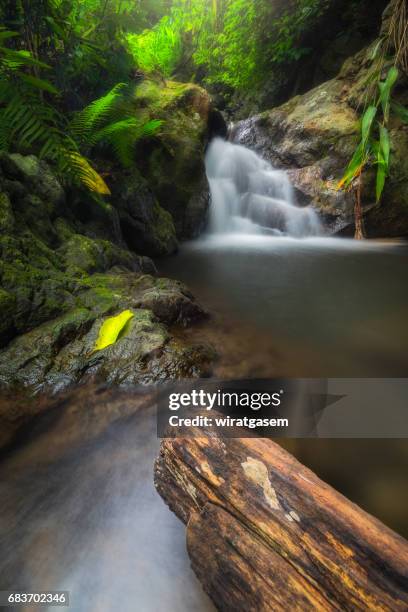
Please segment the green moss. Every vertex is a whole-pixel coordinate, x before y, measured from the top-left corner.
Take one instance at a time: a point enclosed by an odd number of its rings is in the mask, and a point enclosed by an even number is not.
[[[181,99],[193,91],[200,89],[192,84],[186,84],[173,81],[160,82],[149,79],[145,79],[141,84],[136,87],[134,96],[137,103],[142,107],[149,108],[149,112],[155,113],[159,113],[167,109]]]
[[[14,329],[14,321],[13,316],[15,309],[15,297],[8,292],[0,288],[0,347],[11,337]]]
[[[12,211],[11,204],[8,196],[4,193],[0,193],[0,232],[8,232],[12,230],[14,225],[14,217]]]
[[[65,267],[68,273],[72,270],[80,269],[88,273],[96,272],[102,264],[102,253],[96,242],[86,236],[78,234],[74,234],[69,238],[67,242],[63,244],[59,251],[64,262]]]

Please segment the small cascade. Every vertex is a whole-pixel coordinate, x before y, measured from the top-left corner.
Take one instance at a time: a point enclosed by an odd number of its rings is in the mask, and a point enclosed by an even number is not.
[[[297,207],[293,190],[285,171],[275,169],[267,162],[261,159],[257,154],[243,146],[231,143],[216,137],[210,144],[206,157],[206,169],[211,191],[210,232],[214,234],[232,233],[253,234],[288,235],[297,238],[321,234],[320,222],[315,212],[309,207]]]

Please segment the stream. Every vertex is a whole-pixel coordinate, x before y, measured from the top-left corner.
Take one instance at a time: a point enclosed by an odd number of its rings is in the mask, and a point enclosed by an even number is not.
[[[298,207],[285,174],[275,170],[248,149],[217,140],[210,149],[206,160],[213,198],[209,231],[199,240],[183,245],[178,255],[158,263],[160,274],[184,281],[215,317],[190,333],[200,339],[214,341],[221,354],[217,374],[225,376],[260,375],[354,377],[400,377],[407,375],[408,335],[408,289],[406,281],[407,247],[399,244],[352,241],[326,237],[313,209]],[[184,527],[172,514],[154,490],[152,472],[160,441],[156,439],[154,405],[111,424],[102,432],[92,433],[92,415],[87,416],[87,402],[96,402],[94,391],[83,389],[85,399],[67,398],[68,420],[39,416],[38,426],[0,461],[0,497],[1,589],[70,589],[72,611],[184,612],[213,610],[191,570],[185,547]],[[407,537],[407,480],[408,444],[403,440],[291,440],[281,442],[296,456],[341,491]],[[75,440],[88,428],[89,440],[70,446],[65,437]]]
[[[315,212],[309,207],[298,207],[291,186],[285,173],[272,167],[253,152],[241,146],[215,138],[207,154],[207,169],[212,195],[212,203],[208,230],[200,239],[182,246],[178,255],[158,264],[160,274],[183,280],[211,312],[217,313],[220,324],[234,324],[234,330],[229,332],[235,339],[236,349],[244,342],[255,359],[260,350],[268,360],[266,348],[269,344],[272,373],[295,377],[405,377],[408,371],[408,286],[407,282],[408,244],[387,242],[351,240],[326,236]]]

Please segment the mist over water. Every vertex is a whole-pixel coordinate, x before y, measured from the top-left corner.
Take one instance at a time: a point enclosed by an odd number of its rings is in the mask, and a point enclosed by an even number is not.
[[[155,490],[153,482],[153,465],[159,450],[159,441],[156,436],[156,415],[155,406],[105,427],[100,437],[98,422],[104,419],[104,400],[93,400],[93,391],[83,387],[84,398],[79,405],[77,396],[64,407],[59,405],[52,420],[43,415],[24,446],[0,463],[0,544],[1,548],[0,569],[1,589],[35,591],[60,589],[70,591],[70,612],[154,612],[164,610],[169,612],[212,611],[213,607],[192,572],[185,544],[185,527],[170,511]],[[86,404],[93,405],[87,414],[84,409]],[[31,608],[27,606],[18,609],[28,612]],[[67,609],[51,607],[47,610]]]
[[[245,147],[216,138],[210,144],[206,158],[206,169],[211,191],[211,203],[209,231],[213,234],[224,234],[229,233],[257,235],[286,235],[297,237],[315,236],[321,234],[321,227],[316,213],[309,207],[304,208],[297,206],[293,189],[284,171],[275,169],[255,153]]]

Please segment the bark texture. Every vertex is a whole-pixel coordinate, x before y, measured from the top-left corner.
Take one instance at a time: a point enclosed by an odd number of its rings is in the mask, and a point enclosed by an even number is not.
[[[163,440],[155,471],[156,488],[170,508],[187,526],[187,545],[193,569],[218,609],[227,611],[302,610],[408,610],[408,542],[330,487],[283,449],[271,441],[251,438],[229,439],[219,437],[212,432],[206,437],[170,438]]]

